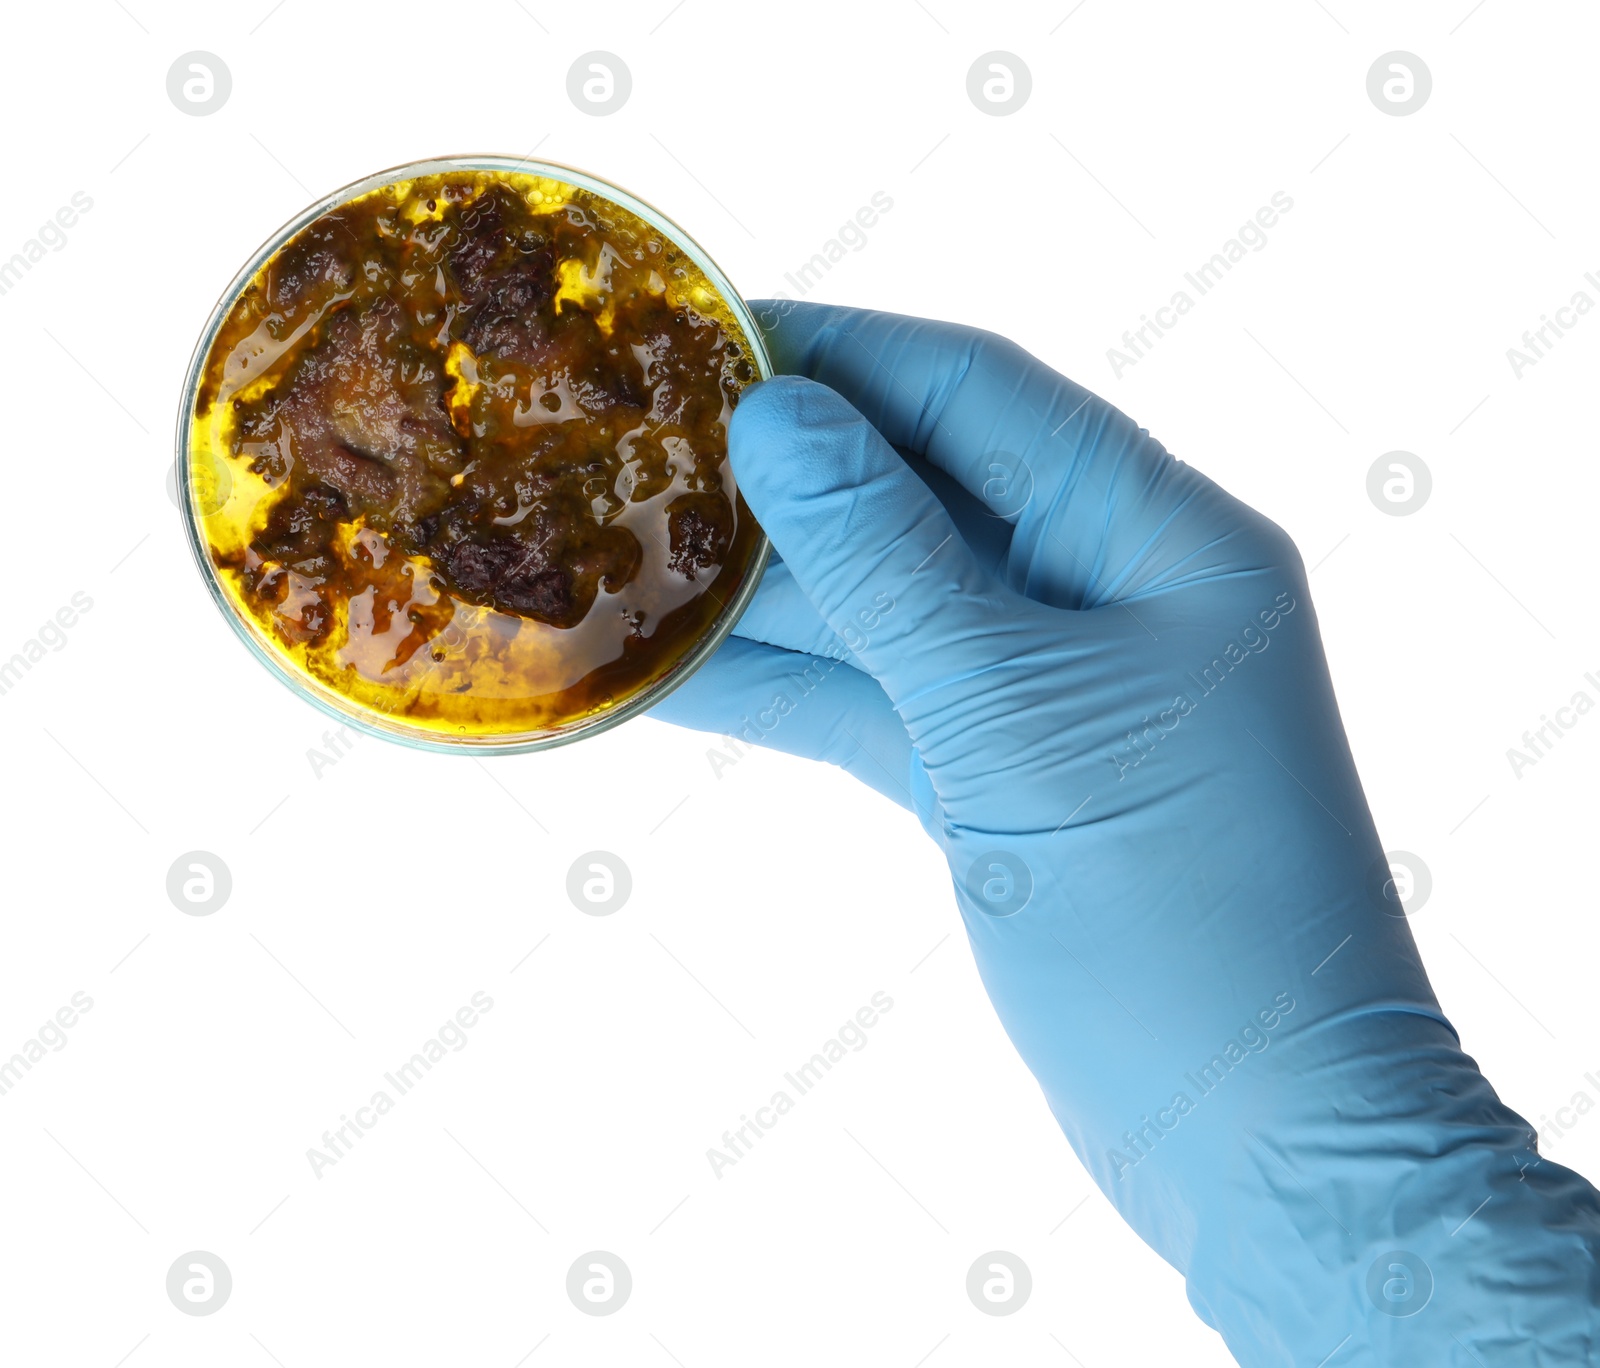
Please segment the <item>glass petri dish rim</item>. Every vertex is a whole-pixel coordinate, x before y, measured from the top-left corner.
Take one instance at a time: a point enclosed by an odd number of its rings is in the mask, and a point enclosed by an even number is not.
[[[432,174],[497,171],[545,177],[589,191],[618,204],[664,234],[693,260],[718,292],[745,333],[759,379],[771,378],[774,369],[752,312],[710,255],[673,220],[637,195],[581,169],[547,160],[493,155],[458,155],[414,160],[367,175],[336,190],[296,214],[261,245],[223,291],[201,333],[189,363],[177,417],[175,468],[180,510],[192,554],[213,601],[241,641],[281,683],[329,717],[360,731],[416,749],[438,753],[517,754],[552,748],[601,733],[644,713],[687,680],[725,641],[754,596],[770,558],[771,542],[761,528],[748,573],[726,608],[702,639],[665,675],[610,709],[551,732],[453,736],[417,729],[355,704],[315,679],[299,673],[229,599],[209,555],[189,469],[195,397],[210,347],[238,296],[264,264],[298,232],[330,209],[394,182]]]

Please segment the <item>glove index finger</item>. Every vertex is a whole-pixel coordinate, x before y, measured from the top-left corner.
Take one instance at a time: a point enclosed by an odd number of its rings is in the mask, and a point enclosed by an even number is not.
[[[882,313],[791,301],[757,302],[758,316],[769,321],[768,344],[781,369],[801,372],[845,396],[891,443],[925,458],[1012,529],[1007,558],[1021,570],[1030,598],[1060,607],[1093,607],[1170,581],[1230,575],[1280,551],[1281,535],[1195,469],[1181,462],[1118,408],[1059,374],[1004,337],[959,325]]]

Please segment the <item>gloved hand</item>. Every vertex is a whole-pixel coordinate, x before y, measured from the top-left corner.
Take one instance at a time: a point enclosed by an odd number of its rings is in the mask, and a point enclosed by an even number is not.
[[[653,715],[835,763],[915,811],[946,857],[972,950],[993,1004],[1083,1165],[1139,1235],[1186,1276],[1191,1305],[1249,1368],[1600,1364],[1600,1196],[1581,1177],[1536,1155],[1531,1127],[1502,1104],[1460,1044],[1432,992],[1393,886],[1341,723],[1299,554],[1285,532],[1176,459],[1117,410],[996,336],[930,321],[775,301],[756,305],[781,375],[746,392],[731,422],[731,459],[741,489],[781,555],[731,640]]]

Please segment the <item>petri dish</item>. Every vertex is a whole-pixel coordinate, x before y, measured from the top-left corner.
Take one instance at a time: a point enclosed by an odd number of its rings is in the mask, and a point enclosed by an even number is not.
[[[740,496],[726,453],[727,422],[743,388],[772,373],[752,314],[708,254],[667,216],[623,189],[577,169],[518,157],[465,156],[417,161],[370,175],[309,205],[261,246],[224,291],[200,336],[186,376],[177,423],[176,479],[189,543],[214,602],[249,650],[280,680],[323,712],[371,734],[433,751],[522,752],[568,743],[643,713],[687,678],[723,642],[755,592],[770,551],[766,536]]]

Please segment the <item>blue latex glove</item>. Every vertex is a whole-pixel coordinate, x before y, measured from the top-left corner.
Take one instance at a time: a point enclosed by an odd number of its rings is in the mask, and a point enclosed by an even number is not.
[[[777,301],[758,305],[781,376],[749,390],[732,419],[731,458],[741,489],[781,554],[734,638],[654,715],[835,763],[915,811],[947,858],[974,957],[997,1011],[1083,1165],[1139,1235],[1186,1276],[1190,1302],[1245,1366],[1448,1365],[1453,1368],[1600,1363],[1600,1196],[1577,1174],[1537,1156],[1530,1126],[1500,1102],[1437,1005],[1397,898],[1341,723],[1299,554],[1284,532],[1167,452],[1127,417],[998,337],[936,322]]]

